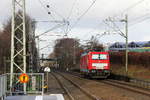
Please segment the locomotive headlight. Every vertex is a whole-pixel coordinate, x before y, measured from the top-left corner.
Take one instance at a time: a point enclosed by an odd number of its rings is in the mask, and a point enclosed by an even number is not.
[[[92,63],[92,66],[101,67],[108,66],[108,64],[106,63]]]
[[[92,63],[92,66],[97,66],[97,63]]]
[[[102,62],[103,66],[108,66],[108,63],[103,63]]]

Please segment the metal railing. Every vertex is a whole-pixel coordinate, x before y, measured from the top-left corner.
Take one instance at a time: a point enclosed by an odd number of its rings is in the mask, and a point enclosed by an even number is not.
[[[29,81],[26,83],[21,83],[19,80],[19,76],[22,74],[20,73],[14,73],[13,76],[13,85],[14,86],[10,87],[10,74],[7,74],[7,90],[6,88],[7,92],[7,95],[18,95],[33,94],[42,94],[43,96],[44,90],[44,73],[27,73],[27,74],[29,77]],[[24,84],[26,84],[26,91],[24,91]]]
[[[7,83],[6,85],[7,76],[5,75],[0,75],[0,100],[4,100],[4,99],[6,95],[6,91]]]

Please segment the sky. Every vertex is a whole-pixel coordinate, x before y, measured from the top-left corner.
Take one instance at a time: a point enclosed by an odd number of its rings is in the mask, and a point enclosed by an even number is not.
[[[81,40],[83,44],[83,40],[88,40],[92,37],[90,36],[95,36],[97,35],[97,37],[100,43],[106,44],[110,44],[116,42],[123,42],[126,40],[116,32],[114,30],[114,28],[121,31],[125,34],[125,23],[120,21],[120,20],[125,19],[125,14],[129,15],[128,16],[128,33],[129,41],[150,41],[150,28],[149,30],[150,22],[150,0],[26,0],[26,13],[32,17],[34,19],[38,21],[50,21],[48,22],[38,22],[37,25],[35,34],[38,35],[50,29],[54,29],[53,30],[40,37],[41,41],[40,40],[40,48],[42,48],[48,45],[49,43],[49,47],[45,48],[40,51],[42,53],[48,52],[52,52],[54,44],[56,39],[64,37],[64,33],[65,35],[67,29],[69,31],[67,35],[68,37],[81,39]],[[11,16],[11,0],[2,0],[0,4],[0,14],[1,12],[0,21],[0,28],[1,30],[3,26]],[[101,37],[98,37],[97,33],[98,34],[102,34],[105,32],[109,32],[110,34],[105,35]],[[109,21],[105,20],[109,18],[110,18],[112,19],[116,26],[115,26]],[[65,23],[69,22],[68,29],[67,25],[59,26]],[[59,21],[59,23],[53,22],[55,21]],[[52,14],[48,14],[49,11]],[[115,34],[111,34],[113,33],[117,33]],[[118,29],[116,28],[117,25]],[[46,6],[49,5],[49,7]]]

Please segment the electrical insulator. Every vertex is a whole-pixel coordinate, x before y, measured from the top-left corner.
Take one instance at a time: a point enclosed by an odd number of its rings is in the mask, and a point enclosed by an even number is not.
[[[47,9],[48,8],[51,6],[47,5]]]
[[[51,12],[48,12],[48,14],[51,14]]]

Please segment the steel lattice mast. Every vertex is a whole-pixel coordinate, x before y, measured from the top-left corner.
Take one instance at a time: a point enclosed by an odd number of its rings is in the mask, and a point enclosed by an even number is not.
[[[12,0],[12,24],[11,33],[12,31],[11,36],[11,68],[10,85],[10,92],[13,86],[13,81],[14,79],[13,74],[16,73],[26,73],[26,33],[25,29],[26,31],[25,24],[25,0]],[[26,86],[24,83],[24,91],[26,94]]]

